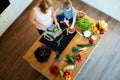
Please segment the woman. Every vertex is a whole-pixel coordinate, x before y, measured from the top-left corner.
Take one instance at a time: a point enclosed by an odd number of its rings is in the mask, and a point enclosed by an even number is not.
[[[31,10],[30,21],[35,25],[36,25],[37,30],[38,28],[39,34],[41,34],[45,31],[47,31],[47,28],[53,25],[53,20],[54,20],[56,25],[58,25],[57,21],[56,20],[56,16],[55,18],[53,7],[52,9],[53,2],[50,0],[41,0],[40,4],[39,5],[34,7],[32,11]]]

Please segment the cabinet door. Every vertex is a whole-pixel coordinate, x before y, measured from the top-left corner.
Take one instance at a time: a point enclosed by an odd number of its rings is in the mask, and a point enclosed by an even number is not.
[[[1,14],[3,21],[7,24],[3,26],[10,26],[12,23],[16,18],[16,12],[15,14],[14,10],[10,4],[6,9],[6,10]]]
[[[12,5],[15,10],[17,14],[18,17],[25,9],[32,1],[33,0],[9,0],[11,5]]]
[[[1,14],[0,15],[0,37],[2,35],[4,31],[3,32],[3,28],[4,24],[3,26],[3,20]]]
[[[2,12],[1,16],[0,25],[1,23],[0,29],[1,27],[0,32],[2,33],[0,33],[2,36],[3,32],[5,32],[5,29],[6,31],[8,27],[13,23],[16,18],[16,15],[11,5],[10,5]]]

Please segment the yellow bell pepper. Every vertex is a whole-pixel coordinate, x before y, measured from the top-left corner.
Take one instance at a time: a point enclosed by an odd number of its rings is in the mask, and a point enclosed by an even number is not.
[[[71,80],[71,76],[69,75],[67,75],[65,79],[66,80]]]

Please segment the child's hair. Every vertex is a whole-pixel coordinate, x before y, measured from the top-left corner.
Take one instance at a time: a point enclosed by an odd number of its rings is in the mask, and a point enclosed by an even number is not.
[[[40,5],[39,3],[39,7],[41,11],[41,12],[46,13],[48,8],[52,6],[53,4],[52,0],[41,0]]]
[[[72,4],[71,0],[64,0],[63,5],[66,9],[67,8],[72,5]]]

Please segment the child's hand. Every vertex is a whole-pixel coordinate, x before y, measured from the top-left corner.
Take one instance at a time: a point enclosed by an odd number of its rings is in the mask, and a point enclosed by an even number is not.
[[[69,27],[69,21],[68,19],[67,21],[65,17],[63,22]]]
[[[65,24],[69,27],[69,21],[68,20],[64,20]]]
[[[73,29],[75,27],[71,25],[70,28],[71,29]]]

